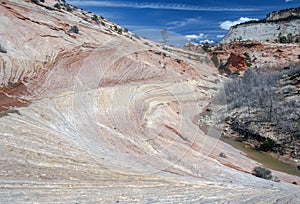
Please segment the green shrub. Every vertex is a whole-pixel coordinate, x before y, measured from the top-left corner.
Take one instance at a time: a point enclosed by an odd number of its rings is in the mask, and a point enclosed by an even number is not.
[[[214,63],[215,67],[219,67],[219,61],[216,55],[213,55],[213,57],[211,59],[212,62]]]
[[[91,18],[91,19],[97,23],[99,23],[99,19],[97,15],[94,14]]]
[[[249,67],[253,66],[252,65],[252,60],[249,54],[250,53],[244,52],[246,53],[243,53],[246,58],[246,65]]]
[[[75,25],[71,27],[69,31],[70,33],[74,33],[78,34],[79,32],[79,30],[77,26]]]
[[[61,7],[59,3],[56,3],[55,5],[54,3],[54,7],[58,9],[61,9]]]
[[[260,145],[258,149],[262,151],[269,152],[267,151],[272,151],[273,148],[276,147],[276,142],[273,140],[269,138],[267,138],[267,139],[263,141]]]
[[[255,167],[253,170],[253,175],[257,176],[255,177],[263,178],[269,180],[273,179],[272,178],[272,175],[270,170],[262,167]]]
[[[211,52],[211,50],[209,48],[209,43],[207,42],[206,41],[202,47],[203,51],[206,52]]]
[[[66,5],[66,9],[69,13],[70,12],[73,10],[69,4]]]
[[[279,42],[282,43],[287,43],[287,39],[286,36],[282,36],[279,38]]]
[[[235,75],[240,75],[240,71],[238,70],[237,70],[232,74]]]
[[[292,43],[293,41],[293,37],[292,33],[289,33],[287,36],[287,43]]]

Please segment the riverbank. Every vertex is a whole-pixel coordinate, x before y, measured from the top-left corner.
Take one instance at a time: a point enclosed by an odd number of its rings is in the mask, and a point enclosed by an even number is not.
[[[248,140],[244,140],[238,133],[232,130],[228,124],[222,124],[215,119],[216,118],[215,114],[218,111],[210,111],[205,114],[200,114],[194,118],[200,130],[207,134],[212,126],[216,126],[217,129],[223,130],[221,135],[223,135],[218,139],[223,143],[220,143],[221,148],[221,152],[217,153],[216,159],[225,166],[235,169],[239,171],[247,173],[252,174],[254,168],[260,166],[271,170],[273,178],[276,180],[280,180],[280,182],[288,183],[298,185],[300,184],[300,170],[297,169],[297,164],[291,161],[292,158],[287,155],[282,155],[278,157],[278,154],[269,152],[258,151],[254,146],[259,144]],[[245,156],[257,164],[254,165],[250,162],[246,162],[242,159],[241,155]]]
[[[272,153],[269,153],[256,150],[253,146],[249,145],[249,144],[234,140],[235,139],[223,136],[219,139],[222,141],[245,153],[248,157],[260,163],[265,167],[274,170],[287,173],[293,175],[299,176],[300,178],[300,170],[298,170],[296,165],[294,164],[284,162],[276,157],[276,155]]]

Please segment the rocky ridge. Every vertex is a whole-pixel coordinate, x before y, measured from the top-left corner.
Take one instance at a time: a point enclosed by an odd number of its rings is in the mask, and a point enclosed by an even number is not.
[[[285,40],[289,39],[291,41],[295,42],[295,41],[299,42],[300,25],[300,21],[299,8],[289,9],[268,14],[266,18],[258,21],[251,21],[247,22],[231,27],[226,36],[222,39],[221,43],[228,43],[240,40],[246,41],[251,40],[267,42],[272,42]]]
[[[286,9],[285,10],[275,11],[268,14],[266,18],[267,21],[274,21],[282,19],[285,19],[291,17],[300,17],[300,7],[296,8]]]

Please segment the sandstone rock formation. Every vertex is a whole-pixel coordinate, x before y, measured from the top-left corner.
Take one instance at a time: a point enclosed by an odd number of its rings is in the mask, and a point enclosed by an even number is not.
[[[246,63],[246,57],[242,54],[231,53],[227,61],[224,66],[226,70],[224,71],[227,73],[231,74],[242,71],[245,71],[248,67]]]
[[[276,11],[272,12],[267,15],[266,20],[271,21],[279,20],[281,19],[285,19],[289,17],[300,17],[300,7],[296,8],[287,9],[278,11]]]
[[[272,173],[284,182],[278,183],[257,178],[251,175],[251,170],[260,164],[248,158],[240,152],[218,140],[218,132],[211,128],[208,135],[201,131],[195,123],[194,119],[208,104],[220,85],[217,70],[203,60],[205,55],[192,53],[175,48],[169,48],[137,37],[129,32],[120,32],[120,27],[106,20],[93,21],[94,15],[71,7],[54,8],[55,1],[32,1],[4,0],[0,7],[0,44],[8,51],[0,53],[1,112],[0,119],[0,203],[142,203],[239,203],[260,202],[297,203],[299,199],[299,187],[287,183],[300,182],[299,178],[275,171]],[[72,26],[77,26],[79,32],[69,32]],[[220,153],[226,154],[226,158],[220,157]]]
[[[215,65],[219,68],[219,71],[227,73],[233,73],[237,71],[242,75],[246,69],[251,67],[252,68],[259,72],[265,72],[269,71],[282,70],[289,67],[300,63],[299,53],[300,53],[300,43],[289,43],[285,44],[279,43],[272,43],[253,41],[241,41],[239,42],[235,42],[223,44],[219,43],[208,48],[209,49],[208,53],[211,60],[217,62]],[[231,65],[227,67],[229,58],[231,57],[232,53],[236,53],[233,55],[240,55],[243,59],[246,55],[246,61],[239,66],[234,66],[233,71],[228,69]],[[190,44],[184,47],[185,50],[191,50],[197,53],[204,53],[203,49],[201,45],[194,45]]]
[[[221,42],[224,43],[229,43],[234,41],[241,40],[246,41],[244,40],[267,41],[274,41],[278,40],[279,42],[281,35],[286,37],[290,35],[294,42],[297,38],[299,41],[300,25],[300,21],[299,8],[296,9],[293,9],[276,12],[271,13],[267,15],[267,18],[256,22],[254,21],[244,23],[231,27],[229,31],[226,35]]]
[[[231,53],[235,53],[239,55],[248,55],[248,59],[246,59],[248,68],[250,67],[260,72],[273,71],[278,70],[282,70],[286,67],[292,66],[300,63],[299,52],[300,54],[300,44],[294,43],[287,44],[273,43],[263,43],[255,41],[247,41],[245,42],[238,42],[227,44],[218,44],[212,47],[212,54],[218,58],[220,65],[225,65],[230,57]],[[240,74],[244,72],[244,66],[242,69],[239,69]]]

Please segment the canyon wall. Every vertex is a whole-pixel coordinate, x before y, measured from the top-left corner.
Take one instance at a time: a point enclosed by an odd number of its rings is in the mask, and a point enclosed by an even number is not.
[[[229,43],[235,41],[244,40],[267,41],[273,42],[281,36],[286,36],[290,33],[294,36],[299,35],[300,31],[300,19],[295,19],[290,21],[284,22],[275,22],[257,23],[241,24],[234,27],[231,27],[226,36],[222,39],[221,43]]]
[[[268,41],[273,42],[277,40],[280,41],[280,37],[284,36],[286,37],[290,34],[290,40],[294,41],[300,37],[300,6],[299,8],[295,8],[278,11],[272,12],[267,15],[266,18],[258,21],[251,21],[239,24],[231,27],[229,31],[226,35],[222,40],[221,43],[229,43],[235,41],[255,40],[256,41]]]

